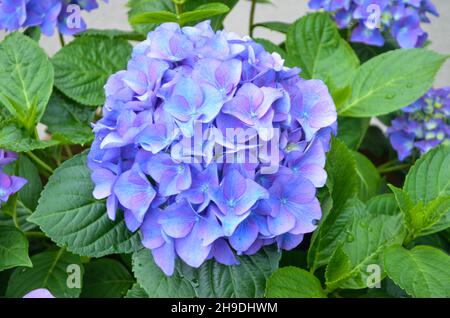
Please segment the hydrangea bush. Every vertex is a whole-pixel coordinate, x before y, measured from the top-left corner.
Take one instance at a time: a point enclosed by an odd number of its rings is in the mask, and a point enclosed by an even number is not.
[[[0,0],[0,26],[3,38],[0,43],[0,298],[57,298],[124,297],[128,298],[255,297],[450,297],[449,214],[450,191],[449,88],[433,89],[435,76],[448,57],[423,47],[427,36],[420,24],[438,12],[430,1],[310,1],[311,11],[290,24],[282,21],[254,22],[255,11],[268,1],[252,0],[248,35],[238,35],[223,27],[223,21],[239,0],[206,1],[202,0],[128,1],[128,18],[133,30],[74,28],[68,8],[74,4],[87,11],[97,8],[99,1],[66,1]],[[64,36],[60,50],[50,58],[39,42],[40,34],[58,36]],[[286,35],[281,45],[255,35],[261,27]],[[388,45],[392,37],[398,45]]]

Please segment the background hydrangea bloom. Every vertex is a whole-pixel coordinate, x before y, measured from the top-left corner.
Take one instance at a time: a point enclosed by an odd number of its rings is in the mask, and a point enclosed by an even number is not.
[[[404,108],[402,114],[391,122],[391,126],[387,130],[392,146],[397,152],[398,156],[401,161],[410,156],[416,148],[422,154],[433,148],[440,144],[450,144],[450,86],[438,89],[431,89],[421,98],[412,104]]]
[[[72,35],[84,31],[86,27],[85,22],[81,19],[79,28],[70,28],[67,23],[67,19],[73,14],[73,11],[67,9],[69,5],[78,5],[81,10],[89,11],[98,8],[97,0],[7,0],[0,0],[0,29],[4,29],[8,31],[12,31],[27,27],[40,27],[42,33],[48,36],[53,36],[56,26],[63,35]],[[103,1],[108,2],[108,0]]]
[[[309,0],[309,7],[316,10],[323,9],[334,13],[335,20],[339,28],[352,28],[355,22],[357,26],[353,28],[350,40],[353,42],[358,42],[376,46],[383,46],[385,42],[385,35],[389,33],[396,41],[401,48],[411,48],[423,46],[427,38],[427,34],[421,27],[420,23],[430,23],[427,13],[438,16],[438,13],[431,0]],[[374,4],[380,8],[379,27],[374,27],[376,22],[373,15],[376,12],[371,9]]]
[[[177,256],[190,266],[198,267],[210,258],[227,265],[238,264],[235,254],[254,254],[263,246],[276,243],[280,249],[292,249],[301,242],[304,234],[312,232],[321,216],[321,209],[316,196],[316,188],[324,185],[326,178],[324,167],[331,133],[336,129],[336,110],[327,88],[323,82],[316,80],[304,80],[299,76],[300,70],[285,68],[279,54],[271,54],[253,40],[222,31],[214,32],[208,20],[193,27],[180,28],[178,24],[166,23],[149,33],[147,40],[136,46],[127,69],[112,75],[105,86],[106,102],[103,108],[103,118],[94,125],[95,138],[87,160],[95,185],[94,196],[98,199],[106,199],[109,218],[115,219],[118,211],[122,211],[128,228],[132,231],[140,230],[143,235],[143,245],[150,250],[156,263],[168,276],[173,273]],[[253,161],[230,161],[222,159],[251,155],[256,147],[259,151]],[[263,171],[270,163],[278,168],[271,175]],[[226,132],[231,128],[235,134],[230,137]]]
[[[7,151],[0,149],[0,204],[3,202],[7,202],[10,196],[19,191],[28,181],[22,178],[14,176],[10,176],[3,171],[3,167],[17,159],[17,154]]]

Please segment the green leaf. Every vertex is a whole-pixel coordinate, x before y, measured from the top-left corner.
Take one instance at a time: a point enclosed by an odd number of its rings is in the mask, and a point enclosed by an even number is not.
[[[141,247],[138,233],[131,233],[126,227],[123,219],[112,221],[107,217],[105,202],[95,200],[92,195],[94,187],[90,177],[91,173],[86,164],[86,152],[63,163],[50,178],[42,193],[36,212],[28,220],[36,224],[55,242],[61,246],[67,246],[67,250],[82,256],[97,257],[115,253],[130,253]]]
[[[401,244],[405,235],[403,227],[402,215],[389,216],[391,215],[378,215],[374,216],[367,213],[361,213],[355,217],[352,225],[347,232],[345,240],[341,242],[340,249],[337,249],[331,258],[326,271],[326,283],[328,288],[333,289],[338,288],[358,289],[367,288],[367,279],[370,274],[369,269],[369,265],[376,264],[382,269],[382,253],[389,246]]]
[[[308,252],[308,263],[313,272],[321,266],[327,264],[339,241],[342,237],[343,230],[348,226],[352,219],[353,215],[364,207],[356,200],[351,200],[357,195],[359,188],[359,180],[357,175],[355,158],[351,152],[344,143],[333,137],[331,144],[331,149],[327,156],[326,169],[328,176],[327,185],[330,191],[333,203],[331,211],[325,215],[323,215],[318,227],[313,235],[310,248]]]
[[[174,3],[170,0],[129,0],[127,5],[130,9],[128,13],[128,19],[134,30],[142,34],[146,34],[154,29],[159,24],[132,24],[131,21],[133,19],[137,16],[145,12],[158,11],[164,11],[175,12]]]
[[[215,261],[208,261],[199,268],[195,269],[189,267],[178,260],[176,265],[175,272],[170,278],[166,276],[153,261],[150,250],[144,249],[133,254],[133,271],[138,282],[150,297],[203,297],[226,298],[235,297],[258,298],[263,297],[266,281],[271,274],[277,269],[280,255],[275,248],[265,248],[256,254],[251,256],[243,256],[237,257],[241,265],[233,266],[228,266],[220,264]]]
[[[369,127],[370,122],[370,118],[360,118],[342,117],[338,117],[338,133],[337,137],[345,143],[348,148],[353,150],[357,150],[361,144]]]
[[[388,215],[396,215],[400,212],[394,195],[392,194],[383,194],[372,198],[366,202],[366,208],[368,213],[375,215],[379,215],[383,214]]]
[[[82,36],[86,35],[95,36],[104,36],[113,39],[120,39],[134,41],[143,41],[147,38],[141,34],[137,32],[131,31],[126,31],[114,29],[89,29],[75,36]]]
[[[318,268],[328,263],[331,257],[340,243],[346,239],[347,231],[353,223],[354,218],[359,214],[364,213],[364,205],[357,199],[352,199],[347,201],[345,206],[338,210],[333,209],[321,222],[313,235],[312,241],[308,253],[308,263],[313,273]]]
[[[271,275],[267,282],[267,286],[265,296],[269,298],[326,298],[326,294],[322,288],[320,281],[312,274],[305,270],[295,267],[286,267],[280,269]]]
[[[0,225],[0,271],[18,266],[24,266],[31,267],[32,265],[31,261],[28,255],[28,242],[25,236],[21,231],[14,227],[10,226],[4,226]]]
[[[380,190],[381,180],[380,174],[378,173],[377,169],[370,160],[359,152],[353,152],[356,162],[356,168],[357,174],[360,180],[360,185],[359,198],[364,202],[378,194],[379,190]]]
[[[80,257],[66,252],[62,248],[59,251],[45,252],[32,256],[31,260],[33,264],[33,268],[17,268],[10,278],[5,296],[15,298],[21,298],[30,291],[41,288],[46,288],[57,298],[74,298],[80,296],[81,288],[72,288],[71,284],[68,284],[69,280],[68,265],[76,265],[80,270],[81,280],[83,273],[83,266],[80,261]]]
[[[407,250],[399,246],[388,248],[385,252],[384,262],[387,273],[392,280],[409,294],[414,297],[427,298],[450,298],[450,256],[443,252],[435,248],[427,246],[419,246],[415,247],[411,250]]]
[[[79,144],[84,145],[91,142],[94,136],[90,126],[94,118],[95,112],[92,108],[84,107],[69,99],[56,90],[55,90],[51,97],[45,113],[42,119],[42,123],[47,124],[48,132],[52,134],[52,138],[56,140],[60,140],[62,144]]]
[[[331,19],[328,13],[311,13],[296,21],[289,29],[286,44],[288,54],[292,63],[302,69],[302,77],[309,79],[321,79],[328,83],[332,83],[337,87],[345,88],[359,64],[359,60],[347,42],[341,38],[335,23]]]
[[[16,122],[24,127],[29,131],[34,131],[34,127],[38,123],[44,112],[52,90],[53,84],[53,69],[46,54],[39,46],[37,42],[17,31],[6,37],[0,45],[0,102],[16,120]]]
[[[185,2],[184,6],[184,10],[187,11],[194,11],[201,6],[207,4],[211,3],[211,0],[190,0]],[[227,12],[223,14],[217,15],[211,18],[211,27],[215,30],[219,30],[223,29],[223,22],[229,11],[227,11]],[[217,3],[221,3],[225,5],[231,10],[238,2],[238,0],[217,0],[212,2]]]
[[[80,297],[87,298],[119,298],[123,297],[134,282],[133,278],[126,268],[118,261],[104,258],[92,261],[84,265],[85,269],[83,284],[83,290]]]
[[[340,115],[354,117],[370,117],[390,113],[412,103],[420,97],[429,89],[433,82],[435,75],[447,58],[446,56],[424,49],[399,49],[382,54],[370,60],[362,65],[356,72],[351,84],[352,90],[351,96],[347,102],[337,110]]]
[[[148,12],[145,12],[131,16],[129,20],[132,25],[145,24],[157,24],[169,22],[178,22],[178,16],[174,13],[167,11],[152,11]]]
[[[27,152],[39,149],[43,149],[51,147],[57,145],[59,141],[53,140],[47,141],[37,140],[29,136],[28,132],[23,129],[12,123],[4,125],[5,126],[0,125],[0,148],[16,152]]]
[[[259,27],[261,27],[266,28],[270,30],[279,32],[285,34],[287,33],[291,24],[283,22],[277,21],[268,21],[270,22],[265,22],[257,23],[253,26],[254,28]]]
[[[214,2],[212,3],[208,3],[197,7],[194,11],[190,11],[182,13],[179,17],[179,24],[182,26],[186,24],[191,22],[204,20],[211,17],[224,14],[230,11],[230,8],[222,3]]]
[[[405,180],[404,190],[409,194],[414,203],[420,202],[427,203],[440,196],[450,196],[450,146],[440,146],[433,149],[421,157],[410,170]]]
[[[450,147],[446,146],[441,146],[432,150],[420,158],[410,170],[406,178],[403,190],[390,186],[394,193],[399,206],[405,217],[406,226],[409,231],[408,241],[420,236],[431,234],[445,229],[450,226],[450,173],[448,168],[450,165]]]
[[[271,274],[277,270],[281,254],[273,246],[261,249],[258,253],[250,256],[239,256],[238,259],[240,264],[235,266],[229,266],[220,264],[215,261],[209,261],[202,265],[199,269],[195,270],[192,277],[194,282],[198,282],[197,293],[199,297],[228,298],[263,298],[267,280]]]
[[[166,276],[156,264],[153,260],[150,250],[146,249],[141,249],[133,254],[133,271],[138,283],[151,298],[192,298],[196,296],[195,290],[190,281],[184,278],[180,268],[180,261],[178,260],[174,274],[170,277]]]
[[[121,70],[125,69],[133,47],[127,41],[120,39],[113,39],[102,36],[82,36],[67,45],[63,48],[53,57],[52,61],[55,71],[55,86],[68,97],[84,105],[93,106],[98,106],[103,104],[105,100],[104,92],[103,88],[109,76]]]
[[[145,291],[139,284],[135,283],[128,291],[125,297],[126,298],[148,298],[148,294]]]

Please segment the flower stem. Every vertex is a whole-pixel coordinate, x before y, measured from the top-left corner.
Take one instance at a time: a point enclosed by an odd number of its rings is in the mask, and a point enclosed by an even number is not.
[[[64,47],[65,45],[65,41],[63,35],[59,32],[58,31],[58,35],[61,47]]]
[[[403,165],[391,166],[393,167],[380,168],[379,166],[378,171],[381,174],[391,172],[402,170],[410,167],[412,165],[408,164],[401,164]]]
[[[252,37],[253,37],[254,22],[255,18],[256,4],[257,4],[256,0],[252,0],[251,5],[250,13],[249,24],[249,36]]]
[[[70,146],[66,145],[64,145],[64,147],[66,154],[70,157],[68,158],[72,158],[73,156],[73,154],[71,150]]]
[[[26,155],[42,168],[46,171],[52,174],[53,173],[53,169],[39,158],[34,154],[30,151],[31,152],[26,152]]]

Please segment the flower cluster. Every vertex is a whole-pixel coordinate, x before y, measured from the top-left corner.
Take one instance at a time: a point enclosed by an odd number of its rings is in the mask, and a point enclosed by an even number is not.
[[[0,149],[0,204],[8,201],[9,197],[21,189],[28,181],[22,178],[14,176],[10,176],[4,172],[3,173],[3,168],[8,164],[16,160],[17,158],[17,154]]]
[[[403,114],[392,121],[390,126],[387,131],[392,145],[401,161],[410,156],[416,147],[422,154],[441,144],[450,144],[450,86],[438,89],[430,89],[425,95],[415,102],[407,107],[403,108]]]
[[[422,47],[427,39],[427,34],[421,27],[421,22],[430,23],[427,13],[438,16],[438,13],[431,0],[310,0],[309,5],[311,9],[323,9],[334,13],[335,20],[339,28],[350,28],[356,24],[352,32],[350,41],[363,43],[376,46],[383,46],[385,42],[383,35],[390,33],[401,48],[407,48]]]
[[[280,249],[292,249],[302,241],[303,234],[312,232],[322,215],[315,188],[324,186],[326,179],[324,165],[331,135],[336,129],[336,110],[327,88],[322,81],[300,79],[300,69],[287,69],[278,53],[271,54],[253,40],[222,31],[214,32],[207,21],[194,26],[181,28],[176,23],[165,23],[149,34],[147,40],[136,46],[126,69],[111,76],[105,87],[106,102],[103,108],[103,118],[94,125],[95,139],[87,159],[95,186],[93,196],[98,199],[106,199],[107,213],[113,221],[118,211],[123,211],[126,225],[132,231],[141,230],[144,246],[150,250],[157,265],[168,275],[173,274],[176,256],[192,267],[199,267],[204,261],[212,258],[221,263],[230,265],[239,263],[234,254],[253,254],[266,245],[276,243]]]
[[[0,0],[0,29],[5,29],[9,31],[17,30],[21,28],[32,27],[39,27],[42,33],[48,36],[52,36],[56,27],[58,27],[60,33],[66,35],[72,35],[86,30],[86,25],[82,18],[78,14],[77,8],[83,10],[90,11],[98,7],[97,0],[5,0]],[[109,0],[103,0],[106,2]]]

